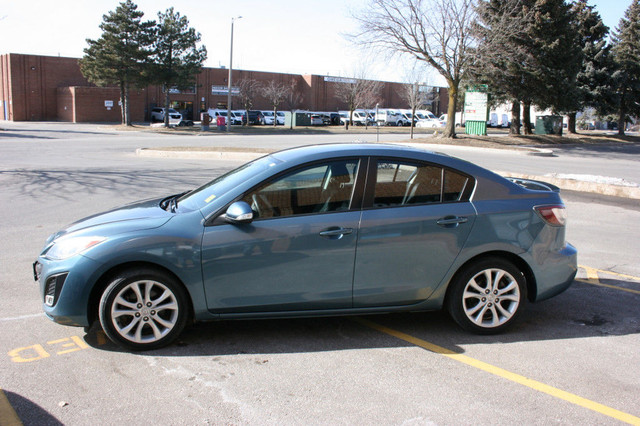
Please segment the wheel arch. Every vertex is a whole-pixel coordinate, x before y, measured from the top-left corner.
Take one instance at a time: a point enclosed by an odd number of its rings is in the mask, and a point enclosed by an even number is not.
[[[116,265],[104,272],[97,280],[91,291],[88,303],[87,310],[88,324],[93,324],[98,318],[100,299],[104,291],[115,276],[127,270],[150,269],[169,275],[177,282],[181,285],[187,297],[188,307],[188,313],[187,322],[193,321],[194,315],[194,308],[190,293],[182,280],[174,273],[171,270],[156,263],[145,261],[133,261]]]
[[[510,252],[497,250],[481,253],[469,259],[459,267],[448,282],[444,302],[444,306],[447,306],[452,289],[451,283],[455,281],[458,276],[466,270],[469,265],[483,260],[489,258],[500,258],[510,262],[521,271],[525,279],[527,294],[527,300],[531,302],[535,301],[535,296],[537,293],[537,285],[533,271],[526,261],[516,254]]]

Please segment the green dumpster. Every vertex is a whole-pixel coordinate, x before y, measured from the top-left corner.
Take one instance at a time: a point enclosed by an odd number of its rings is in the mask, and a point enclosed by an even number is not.
[[[465,133],[471,135],[487,135],[487,125],[486,121],[471,121],[467,120],[465,124]]]
[[[563,117],[554,115],[547,115],[543,116],[536,116],[535,130],[534,133],[538,135],[557,135],[561,136],[563,128]]]

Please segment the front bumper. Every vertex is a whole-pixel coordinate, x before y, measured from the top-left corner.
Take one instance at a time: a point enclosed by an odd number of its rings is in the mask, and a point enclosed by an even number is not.
[[[60,261],[53,261],[40,256],[33,265],[34,279],[38,282],[44,313],[55,322],[66,325],[79,326],[89,326],[88,309],[91,291],[92,274],[99,269],[99,264],[93,260],[78,254],[78,256]]]

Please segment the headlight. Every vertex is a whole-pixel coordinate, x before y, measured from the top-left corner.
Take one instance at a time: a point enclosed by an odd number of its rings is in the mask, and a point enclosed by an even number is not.
[[[106,237],[96,236],[83,236],[79,237],[72,237],[57,239],[44,254],[45,258],[53,260],[61,260],[69,258],[78,254],[106,240]]]

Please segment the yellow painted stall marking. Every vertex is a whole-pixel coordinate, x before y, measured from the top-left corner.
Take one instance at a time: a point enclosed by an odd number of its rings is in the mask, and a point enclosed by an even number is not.
[[[557,398],[621,421],[634,425],[640,425],[640,418],[579,396],[553,387],[517,374],[464,355],[460,354],[418,338],[389,328],[365,319],[355,317],[355,321],[365,326],[397,338],[434,353],[442,355],[451,359],[497,376],[503,378]]]

